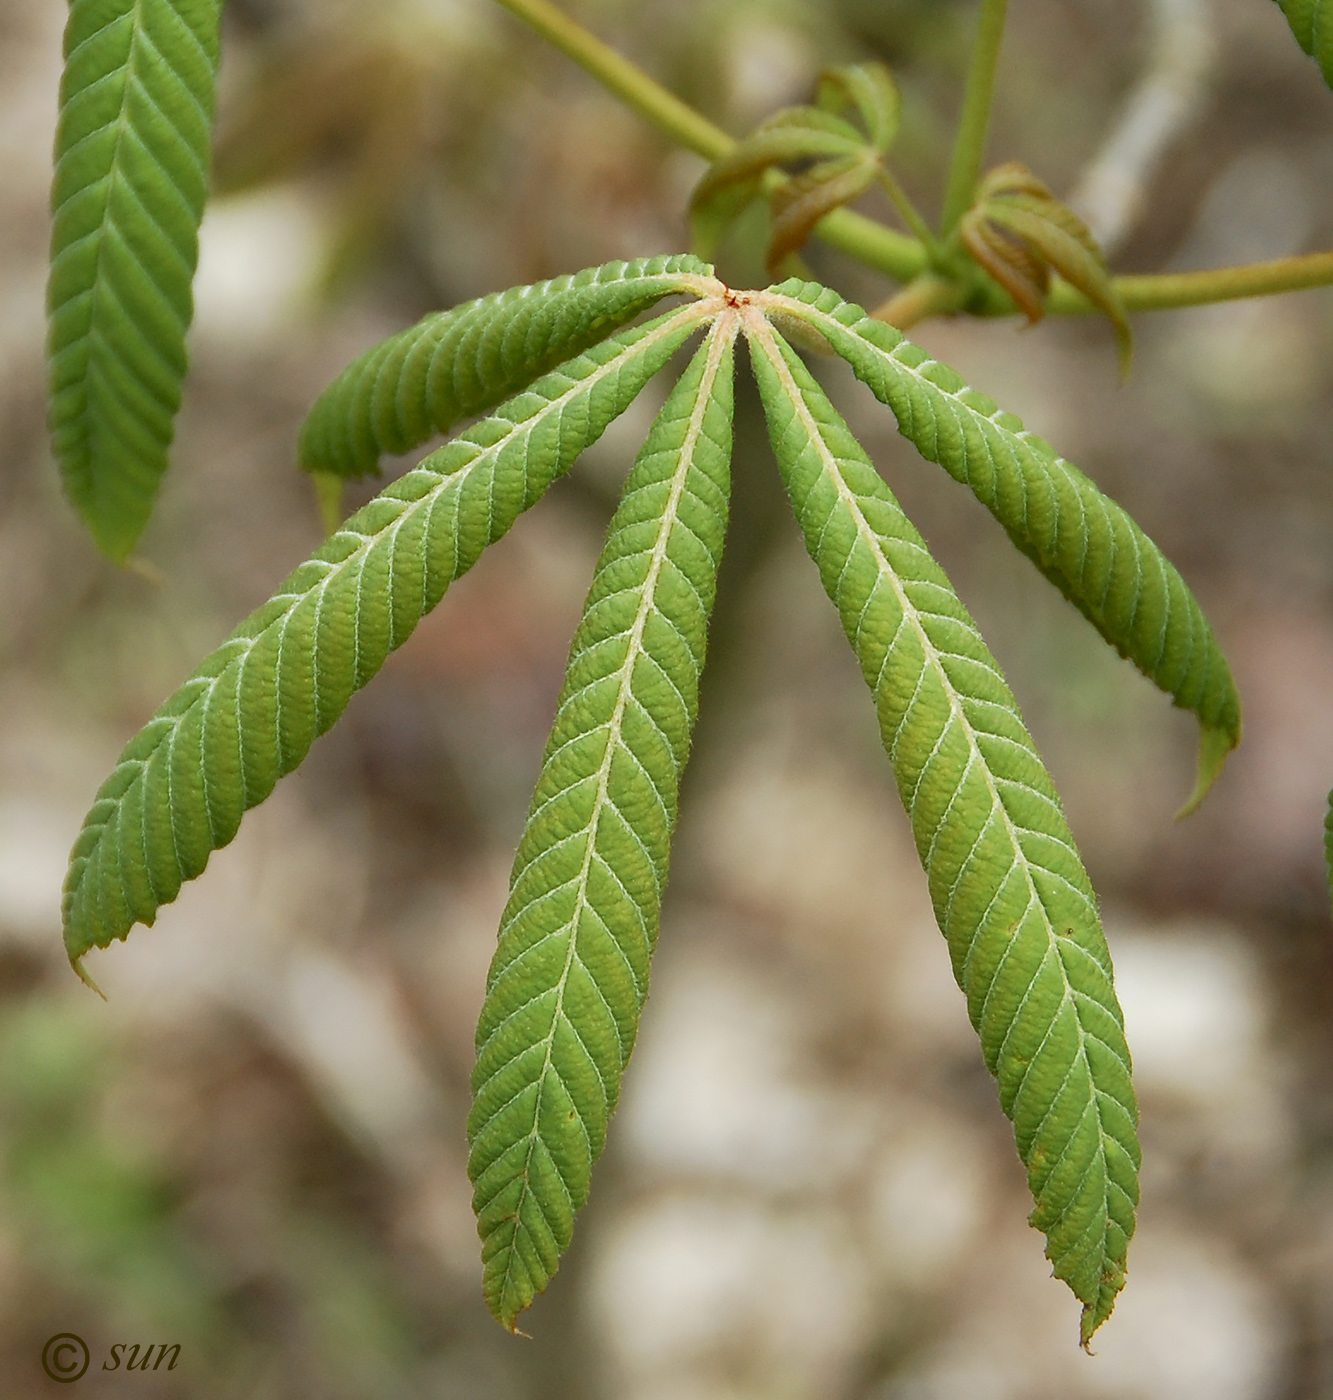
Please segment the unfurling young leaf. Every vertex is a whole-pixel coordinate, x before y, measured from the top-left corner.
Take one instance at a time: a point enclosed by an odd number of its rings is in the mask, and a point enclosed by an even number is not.
[[[690,212],[693,244],[700,256],[713,256],[729,223],[766,187],[772,196],[775,227],[766,262],[772,274],[808,237],[815,225],[828,213],[866,193],[881,171],[882,160],[897,133],[900,103],[891,75],[883,65],[873,63],[829,69],[821,75],[817,107],[801,106],[780,110],[707,170],[693,193]],[[813,162],[783,182],[772,171]],[[865,130],[860,130],[840,114],[845,110],[856,114]]]
[[[509,1328],[548,1282],[571,1239],[574,1215],[584,1203],[636,1034],[656,938],[681,775],[688,753],[727,517],[732,409],[732,350],[737,317],[724,313],[662,410],[629,476],[574,640],[557,716],[518,854],[478,1027],[469,1170],[483,1248],[485,1295],[497,1318]]]
[[[1045,315],[1045,299],[1050,283],[1049,266],[1021,240],[1004,229],[976,216],[974,210],[960,221],[959,235],[967,250],[978,264],[1008,293],[1032,325]]]
[[[770,275],[776,275],[787,257],[802,247],[816,226],[825,215],[859,197],[875,183],[879,169],[878,162],[860,154],[824,161],[792,179],[774,192],[772,199],[773,231],[765,259]]]
[[[602,339],[664,297],[696,289],[713,268],[688,254],[611,263],[534,285],[516,287],[429,316],[364,353],[319,397],[302,427],[298,451],[303,466],[310,471],[357,477],[376,471],[380,455],[410,452],[471,414],[487,411],[549,370]]]
[[[265,799],[278,779],[301,763],[315,737],[325,731],[443,594],[622,411],[704,319],[696,303],[592,346],[435,453],[358,511],[200,666],[127,746],[89,813],[71,856],[64,897],[64,944],[75,967],[87,951],[125,937],[135,922],[152,923],[160,906],[174,899],[184,881],[201,874],[211,853],[232,841],[244,812]]]
[[[886,155],[897,135],[901,112],[901,99],[890,72],[883,64],[871,62],[857,65],[842,65],[823,71],[819,80],[817,103],[821,109],[837,113],[846,110],[855,110],[873,147],[882,155]]]
[[[1228,664],[1197,602],[1180,575],[1131,517],[1080,471],[988,398],[891,328],[819,284],[790,281],[768,294],[771,305],[817,330],[897,418],[899,429],[921,452],[974,492],[1016,544],[1122,655],[1131,660],[1179,706],[1194,713],[1202,727],[1197,785],[1183,811],[1197,807],[1241,735],[1240,702]]]
[[[771,169],[808,160],[857,157],[865,150],[865,139],[848,122],[818,108],[800,107],[783,110],[770,118],[751,135],[707,169],[691,197],[690,216],[695,251],[705,258],[713,255],[729,223],[760,193],[763,175]]]
[[[1315,58],[1328,85],[1333,88],[1333,0],[1277,0],[1303,50]]]
[[[1081,219],[1022,164],[1015,161],[996,168],[982,180],[974,205],[959,224],[959,237],[972,256],[1010,295],[1033,324],[1044,315],[1044,301],[1052,270],[1081,292],[1112,321],[1123,373],[1127,373],[1132,352],[1132,333],[1102,251]]]
[[[192,284],[207,186],[221,0],[73,0],[67,22],[56,146],[50,281],[48,289],[51,426],[54,448],[67,492],[102,549],[117,562],[126,559],[147,521],[166,465],[187,364],[186,335],[193,314]]]

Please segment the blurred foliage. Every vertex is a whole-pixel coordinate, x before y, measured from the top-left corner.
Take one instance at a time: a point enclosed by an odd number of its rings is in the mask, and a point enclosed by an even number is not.
[[[456,72],[456,58],[447,35],[408,21],[399,7],[385,6],[342,27],[323,26],[274,39],[265,49],[220,135],[215,156],[214,194],[222,197],[313,170],[332,168],[338,188],[333,241],[323,278],[330,292],[358,273],[391,232],[441,156],[449,125],[445,100]]]

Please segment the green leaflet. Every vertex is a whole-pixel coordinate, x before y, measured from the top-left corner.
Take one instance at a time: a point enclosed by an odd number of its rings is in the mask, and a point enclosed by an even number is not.
[[[204,869],[210,854],[234,838],[244,811],[266,798],[279,777],[299,764],[315,737],[326,730],[455,579],[564,473],[710,313],[698,302],[640,327],[627,329],[558,368],[398,480],[360,510],[218,648],[130,742],[94,803],[72,853],[64,900],[64,942],[74,965],[90,948],[124,937],[135,922],[152,923],[158,909]]]
[[[818,107],[833,112],[854,108],[865,128],[871,144],[883,155],[887,153],[896,138],[901,116],[901,98],[888,68],[880,63],[872,62],[828,68],[819,76]]]
[[[856,128],[835,115],[815,108],[801,107],[778,112],[726,155],[713,163],[702,177],[691,198],[690,215],[693,246],[703,255],[712,256],[729,225],[759,193],[766,172],[783,164],[807,160],[852,157],[867,148]]]
[[[485,1296],[498,1319],[513,1330],[517,1316],[547,1284],[571,1238],[574,1215],[587,1198],[592,1166],[601,1151],[645,998],[674,823],[679,779],[687,757],[727,515],[731,440],[734,313],[725,311],[655,422],[624,489],[574,642],[553,730],[514,869],[478,1029],[469,1169],[483,1247]]]
[[[68,493],[104,551],[117,561],[127,557],[148,519],[168,455],[187,362],[185,340],[193,309],[191,285],[197,259],[197,233],[206,197],[221,0],[73,0],[66,30],[52,205],[54,218],[48,295],[51,419],[54,448]]]
[[[364,353],[320,396],[301,428],[299,457],[305,469],[355,477],[375,471],[380,455],[405,453],[472,414],[484,412],[558,364],[600,340],[665,296],[699,289],[700,278],[711,278],[712,267],[689,255],[677,255],[608,264],[541,283],[512,288],[427,317]]]
[[[1303,50],[1315,58],[1328,85],[1333,88],[1333,0],[1277,0]]]
[[[988,1066],[997,1079],[1036,1204],[1030,1222],[1045,1232],[1052,1268],[1084,1304],[1081,1333],[1085,1344],[1111,1311],[1123,1281],[1128,1241],[1134,1229],[1139,1151],[1129,1056],[1095,900],[1056,795],[999,669],[943,573],[848,429],[791,349],[762,323],[746,322],[774,449],[808,545],[875,698],[882,733],[929,881],[934,906]]]
[[[1197,785],[1181,814],[1198,805],[1241,735],[1240,704],[1230,669],[1200,607],[1180,575],[1131,517],[1081,472],[989,399],[892,329],[818,284],[789,281],[769,294],[775,307],[817,329],[896,416],[900,431],[926,456],[970,488],[1016,544],[1122,655],[1131,660],[1179,706],[1196,714],[1202,730]]]
[[[875,182],[880,172],[878,162],[872,157],[858,155],[824,161],[794,177],[775,191],[772,198],[773,233],[766,256],[766,265],[770,276],[777,275],[784,261],[803,246],[819,222],[829,213],[865,193]]]

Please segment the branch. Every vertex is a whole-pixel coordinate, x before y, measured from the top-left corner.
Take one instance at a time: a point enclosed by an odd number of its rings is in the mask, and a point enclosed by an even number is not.
[[[1125,311],[1133,313],[1190,307],[1333,285],[1333,250],[1241,265],[1179,273],[1120,276],[1111,280]],[[1017,314],[1019,308],[1001,288],[990,282],[968,297],[967,312],[984,317],[997,317]],[[1091,314],[1099,311],[1081,293],[1059,278],[1054,279],[1045,303],[1047,314]]]
[[[1192,306],[1305,289],[1333,284],[1333,252],[1326,251],[1231,267],[1170,274],[1126,276],[1113,279],[1126,311],[1145,311]],[[1080,294],[1062,284],[1054,289],[1049,309],[1060,312],[1079,312],[1093,309]]]
[[[1008,0],[982,0],[982,9],[973,48],[960,123],[953,154],[941,225],[941,235],[947,238],[972,203],[984,157],[992,103],[995,74],[1003,33]]]
[[[547,0],[497,0],[503,6],[534,29],[650,123],[682,145],[711,161],[729,152],[737,144],[733,138],[665,89],[637,66],[578,24]],[[925,269],[928,255],[920,242],[843,208],[824,217],[814,231],[823,242],[898,280],[907,282]]]
[[[632,63],[558,10],[549,0],[497,0],[569,56],[597,81],[677,142],[711,160],[734,148],[734,139],[685,104]],[[1332,251],[1209,271],[1115,278],[1115,284],[1127,311],[1141,311],[1189,306],[1333,284]],[[825,217],[814,231],[825,243],[906,284],[928,270],[927,250],[920,242],[843,208]],[[1067,314],[1090,313],[1094,308],[1076,290],[1057,280],[1048,301],[1048,311]],[[1013,314],[1013,302],[996,287],[987,302],[975,309],[982,315]],[[1000,0],[985,0],[991,20],[1003,6]],[[1182,5],[1187,0],[1158,0]]]

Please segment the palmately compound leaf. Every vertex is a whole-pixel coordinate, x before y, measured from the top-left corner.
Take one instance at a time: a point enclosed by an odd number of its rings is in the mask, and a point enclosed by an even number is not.
[[[1036,1205],[1030,1222],[1045,1233],[1053,1270],[1084,1304],[1081,1331],[1084,1344],[1110,1313],[1124,1281],[1128,1241],[1134,1229],[1139,1151],[1129,1054],[1094,896],[1053,788],[1000,671],[946,577],[851,433],[794,353],[769,327],[756,319],[746,322],[774,449],[808,545],[874,696],[883,737],[928,878],[933,905],[989,1069],[996,1076]]]
[[[64,944],[75,967],[90,949],[124,937],[136,922],[152,923],[159,907],[175,898],[183,882],[201,873],[211,853],[233,840],[244,812],[266,798],[279,778],[301,762],[315,737],[326,730],[455,579],[563,474],[711,313],[700,301],[612,337],[558,368],[403,476],[354,515],[206,660],[129,743],[93,805],[71,855],[64,900]]]
[[[103,550],[117,561],[126,558],[147,522],[167,460],[187,364],[185,341],[193,310],[191,284],[197,260],[198,230],[206,198],[221,0],[73,0],[65,34],[65,62],[56,145],[50,280],[48,289],[51,420],[54,448],[68,493]]]
[[[1333,0],[1277,0],[1303,50],[1315,58],[1328,85],[1333,88]]]
[[[1229,666],[1199,605],[1175,568],[1126,512],[1014,417],[893,329],[818,284],[791,281],[764,295],[767,305],[816,329],[895,415],[900,431],[927,457],[971,489],[1005,529],[1011,539],[1121,654],[1132,661],[1179,706],[1194,713],[1202,727],[1198,779],[1184,812],[1198,805],[1241,735],[1240,703]]]
[[[483,1247],[485,1295],[494,1314],[509,1328],[553,1276],[585,1197],[638,1028],[656,936],[681,772],[687,757],[727,515],[732,415],[732,352],[736,314],[725,310],[657,419],[627,482],[575,637],[557,716],[517,857],[478,1029],[469,1169]]]
[[[308,470],[349,477],[375,472],[380,455],[406,453],[465,418],[486,411],[671,294],[700,291],[702,279],[711,279],[712,267],[686,254],[607,264],[537,284],[512,288],[429,316],[369,350],[344,371],[318,399],[303,425],[299,445],[300,462]]]

